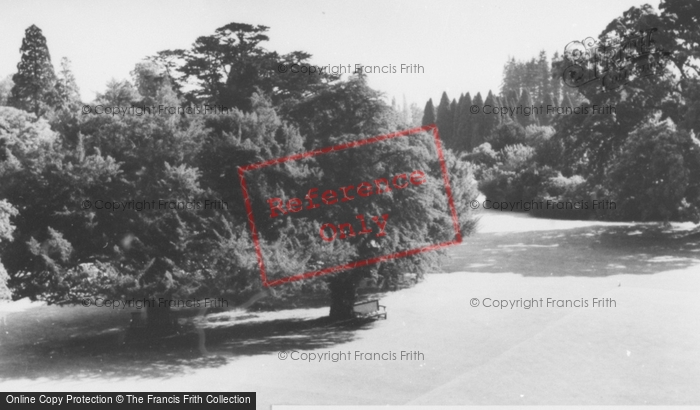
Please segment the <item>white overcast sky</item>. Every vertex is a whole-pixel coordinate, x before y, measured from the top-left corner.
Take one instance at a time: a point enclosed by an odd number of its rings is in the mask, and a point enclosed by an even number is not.
[[[419,64],[425,67],[425,74],[375,74],[369,76],[371,85],[401,102],[402,96],[422,107],[428,98],[438,99],[444,89],[452,99],[465,92],[486,94],[490,88],[495,92],[500,86],[503,65],[510,55],[518,59],[531,59],[544,49],[550,58],[555,51],[561,52],[568,42],[598,35],[608,23],[630,7],[648,3],[658,8],[658,1],[618,0],[557,1],[553,0],[448,0],[263,1],[259,0],[115,1],[78,0],[56,1],[5,1],[0,8],[0,77],[15,73],[25,29],[34,23],[41,28],[47,40],[55,69],[63,56],[70,58],[84,101],[92,101],[110,79],[128,79],[135,63],[163,49],[188,48],[197,37],[212,34],[216,28],[231,22],[270,26],[270,41],[263,45],[282,54],[296,50],[310,52],[313,64],[347,64],[382,65]]]

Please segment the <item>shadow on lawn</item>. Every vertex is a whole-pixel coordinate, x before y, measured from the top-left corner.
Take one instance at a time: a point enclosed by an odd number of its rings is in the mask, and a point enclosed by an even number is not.
[[[0,381],[21,378],[71,379],[148,377],[165,378],[181,375],[192,369],[222,366],[239,357],[275,353],[282,351],[318,349],[352,341],[358,330],[369,328],[374,325],[367,323],[332,324],[325,318],[266,320],[262,320],[238,324],[235,318],[206,324],[206,346],[210,354],[204,357],[198,348],[199,337],[191,321],[185,319],[179,334],[155,340],[123,343],[123,328],[115,327],[114,317],[110,320],[102,320],[102,329],[85,326],[80,327],[82,334],[64,334],[59,337],[47,337],[36,343],[18,341],[4,343],[0,340]],[[55,307],[45,307],[34,310],[51,309]]]
[[[451,250],[453,258],[452,263],[444,268],[446,272],[467,271],[495,273],[511,272],[529,276],[605,276],[619,274],[652,274],[670,270],[686,268],[700,263],[700,236],[667,232],[658,224],[638,224],[630,226],[597,226],[560,230],[478,234],[464,239],[463,244]]]

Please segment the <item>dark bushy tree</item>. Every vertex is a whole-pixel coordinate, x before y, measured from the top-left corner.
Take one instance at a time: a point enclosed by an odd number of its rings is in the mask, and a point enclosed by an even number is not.
[[[458,118],[457,125],[455,129],[454,150],[463,152],[472,150],[472,123],[473,115],[470,110],[472,103],[471,95],[468,92],[464,97],[458,108]]]
[[[454,117],[450,105],[450,101],[445,91],[443,93],[440,102],[437,108],[437,115],[436,122],[440,136],[447,146],[453,146],[453,131]]]
[[[441,181],[433,180],[423,189],[399,191],[391,195],[381,195],[350,208],[326,207],[315,214],[314,221],[328,220],[351,221],[359,214],[371,215],[390,214],[393,228],[391,235],[379,238],[362,235],[346,241],[354,251],[354,256],[359,260],[418,247],[421,243],[445,240],[454,232],[446,211],[440,208],[444,203],[444,195],[440,192]],[[347,83],[334,86],[291,111],[290,118],[295,118],[310,148],[326,147],[349,141],[380,135],[397,130],[397,124],[392,122],[391,107],[384,103],[377,92],[368,87],[363,76],[354,76]],[[296,187],[299,191],[298,198],[306,193],[301,189],[313,183],[332,187],[356,184],[360,181],[375,179],[379,174],[390,175],[415,169],[438,171],[432,138],[427,136],[417,140],[402,138],[371,145],[361,149],[344,151],[340,154],[318,155],[308,167],[319,170],[307,177],[293,179],[304,183]],[[423,273],[428,266],[435,267],[444,256],[443,252],[419,254],[405,259],[398,259],[377,265],[366,266],[335,274],[327,279],[331,295],[331,317],[341,319],[350,317],[356,296],[356,288],[362,278],[381,276],[385,278],[408,272]],[[447,156],[450,163],[457,205],[465,235],[472,231],[471,219],[467,203],[477,195],[466,164],[458,163],[448,150]],[[296,188],[291,180],[285,193]],[[318,235],[318,225],[307,236]],[[354,112],[360,115],[347,115]],[[349,173],[349,169],[357,170]]]
[[[481,142],[485,141],[488,137],[499,124],[501,120],[501,115],[485,115],[483,119],[482,139]],[[484,103],[485,106],[495,107],[496,106],[500,106],[500,104],[496,99],[490,89]]]
[[[56,78],[46,40],[38,26],[33,25],[27,28],[20,50],[21,58],[17,66],[18,71],[13,77],[14,84],[10,100],[10,105],[31,112],[38,116],[45,114],[56,102]]]
[[[269,40],[267,33],[270,27],[238,23],[230,23],[217,29],[213,35],[199,37],[190,49],[166,50],[159,53],[154,59],[173,75],[175,70],[183,74],[175,88],[186,89],[185,85],[194,83],[198,86],[185,96],[192,103],[203,103],[216,104],[247,111],[251,109],[250,97],[258,89],[271,96],[274,104],[278,105],[287,100],[297,101],[301,100],[312,92],[338,79],[338,76],[325,73],[320,75],[294,75],[278,72],[278,68],[281,64],[288,68],[295,64],[309,64],[310,54],[299,51],[280,56],[276,53],[265,50],[260,44]]]
[[[700,143],[693,139],[684,131],[677,131],[674,126],[664,123],[659,124],[648,124],[632,133],[623,146],[617,160],[612,163],[608,172],[608,185],[611,195],[617,203],[622,217],[635,220],[662,220],[667,222],[671,220],[687,220],[700,221],[700,181],[697,177],[700,173]]]
[[[485,126],[486,128],[485,118],[486,114],[483,113],[484,101],[479,91],[472,101],[472,104],[480,108],[478,114],[473,114],[471,120],[471,146],[474,147],[481,145],[485,140]]]
[[[431,98],[429,99],[425,106],[423,115],[421,123],[422,126],[436,124],[436,119],[435,108]]]

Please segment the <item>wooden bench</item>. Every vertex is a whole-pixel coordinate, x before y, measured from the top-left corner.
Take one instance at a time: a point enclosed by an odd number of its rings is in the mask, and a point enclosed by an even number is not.
[[[383,317],[385,320],[387,317],[386,307],[379,304],[379,300],[370,300],[368,301],[359,302],[354,304],[353,309],[354,313],[357,318],[376,318]]]

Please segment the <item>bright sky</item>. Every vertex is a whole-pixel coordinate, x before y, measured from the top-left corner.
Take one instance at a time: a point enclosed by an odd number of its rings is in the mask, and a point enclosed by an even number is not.
[[[231,22],[270,26],[270,40],[265,47],[283,54],[297,49],[313,54],[312,63],[320,65],[385,65],[420,64],[425,68],[423,74],[369,74],[370,85],[401,101],[403,96],[422,107],[429,97],[438,100],[443,90],[452,98],[464,92],[485,94],[500,87],[503,66],[510,55],[520,60],[534,58],[543,48],[550,57],[556,50],[561,54],[568,42],[598,35],[609,22],[631,7],[646,3],[641,0],[589,0],[585,1],[539,0],[376,0],[330,1],[209,0],[165,1],[24,0],[3,3],[0,17],[0,77],[15,73],[25,29],[34,23],[44,32],[56,70],[62,57],[70,58],[84,101],[92,101],[110,79],[129,79],[136,62],[163,49],[188,48],[198,36],[213,34],[215,29]],[[651,4],[658,9],[658,0],[652,0]]]

